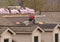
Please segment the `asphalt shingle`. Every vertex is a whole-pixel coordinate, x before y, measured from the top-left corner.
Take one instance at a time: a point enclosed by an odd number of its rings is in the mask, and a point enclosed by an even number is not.
[[[39,24],[39,26],[43,29],[54,29],[55,28],[57,24]]]

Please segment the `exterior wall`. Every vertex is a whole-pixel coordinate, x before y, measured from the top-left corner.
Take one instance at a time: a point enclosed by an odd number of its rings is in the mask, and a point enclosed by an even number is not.
[[[31,34],[15,34],[17,35],[13,36],[13,40],[16,42],[32,42],[32,38]]]
[[[59,28],[55,28],[53,32],[53,42],[55,42],[55,34],[58,33],[58,42],[60,42],[60,32]]]
[[[8,32],[4,32],[6,33],[2,34],[1,38],[1,42],[4,42],[4,39],[9,39],[9,42],[12,42],[12,35]]]
[[[43,33],[42,34],[42,40],[40,41],[45,42],[53,42],[53,32],[45,32]]]
[[[32,42],[34,42],[34,36],[38,36],[38,42],[41,42],[41,32],[36,29],[36,30],[33,31],[32,36]]]

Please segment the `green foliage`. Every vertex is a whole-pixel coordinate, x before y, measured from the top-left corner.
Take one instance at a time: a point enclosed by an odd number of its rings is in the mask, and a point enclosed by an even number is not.
[[[10,6],[17,5],[17,4],[15,0],[0,0],[1,2],[0,3],[0,7],[5,7]]]
[[[44,0],[23,0],[24,6],[25,6],[35,9],[37,12],[37,10],[41,11],[42,5],[43,7]]]
[[[23,0],[23,2],[24,6],[35,9],[36,11],[39,10],[40,11],[43,5],[44,1],[45,0]],[[7,6],[11,6],[14,5],[12,6],[19,4],[15,1],[17,0],[1,0],[1,2],[0,6],[7,7]]]
[[[56,3],[56,1],[53,5],[53,2],[50,2],[50,3],[46,0],[23,0],[23,6],[24,6],[35,9],[37,12],[37,10],[40,11],[60,11],[60,1]],[[14,5],[12,6],[16,5],[14,6],[18,5],[17,0],[0,0],[0,7],[5,7]],[[53,0],[51,0],[51,1],[52,1]],[[47,3],[46,4],[46,2],[47,2]]]

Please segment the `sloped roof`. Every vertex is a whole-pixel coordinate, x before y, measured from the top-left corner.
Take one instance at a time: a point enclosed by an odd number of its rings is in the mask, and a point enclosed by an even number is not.
[[[0,25],[12,25],[14,24],[10,22],[12,21],[10,21],[5,18],[1,16],[3,15],[0,15]]]
[[[5,32],[7,29],[9,33],[10,31],[11,35],[13,32],[14,36],[16,33],[13,31],[11,31],[13,30],[8,27],[4,27],[0,26],[0,37],[1,35],[1,34]]]
[[[58,25],[56,24],[39,24],[39,26],[43,29],[53,29]]]
[[[4,32],[8,27],[2,27],[4,28],[0,27],[0,34]]]
[[[35,26],[31,26],[33,27],[11,27],[12,30],[16,32],[30,32],[35,31],[33,30],[37,27]]]
[[[38,20],[43,22],[46,23],[52,23],[59,24],[60,22],[60,12],[41,12],[41,14],[46,15],[42,17],[38,17]],[[30,18],[27,16],[24,17],[19,15],[17,16],[16,14],[14,17],[13,14],[10,15],[8,15],[6,16],[11,16],[13,17],[3,17],[6,19],[3,21],[7,21],[7,20],[15,24],[15,22],[18,22],[16,21],[21,22],[28,20]],[[2,17],[6,15],[4,15],[1,15]]]
[[[0,17],[0,25],[6,25],[1,27],[1,28],[6,28],[7,27],[11,28],[12,30],[14,30],[15,32],[32,32],[37,27],[35,25],[29,25],[29,26],[26,26],[25,24],[17,25],[15,24],[16,21],[18,21],[18,22],[23,22],[23,21],[28,20],[27,16],[26,18],[25,17],[14,17],[12,18],[12,17],[8,17],[8,18]],[[59,22],[60,21],[60,18],[59,17],[60,17],[60,15],[59,15],[60,12],[58,14],[57,13],[55,14],[55,12],[53,13],[52,14],[50,13],[50,14],[49,13],[42,13],[45,14],[47,19],[44,21],[49,22],[49,21]],[[57,24],[41,24],[37,26],[40,26],[42,29],[54,29]],[[57,20],[55,21],[55,20]],[[12,25],[13,24],[13,25]],[[6,26],[7,25],[7,26]],[[4,29],[3,30],[4,30]]]
[[[1,16],[0,19],[0,25],[15,25],[17,23],[15,22],[20,22],[21,23],[28,20],[30,18],[26,17],[2,17],[2,15],[0,15]]]
[[[32,31],[34,31],[37,27],[37,25],[33,26],[8,26],[0,25],[1,29],[0,27],[0,33],[4,32],[7,28],[9,28],[15,32],[18,33],[22,32],[23,34],[23,32],[28,33],[32,33]]]
[[[17,22],[23,22],[28,20],[30,18],[26,17],[7,17],[6,19],[15,24]]]
[[[42,16],[41,21],[44,21],[46,23],[51,23],[56,24],[60,24],[60,12],[42,12],[40,13],[46,16],[44,17],[43,18]],[[39,20],[40,20],[40,19],[39,18]]]
[[[38,26],[42,29],[46,31],[53,31],[53,29],[58,25],[56,24],[38,24],[31,26],[32,25],[28,26],[24,25],[22,26],[18,25],[20,26],[16,25],[8,25],[10,26],[6,25],[0,25],[0,33],[4,32],[7,28],[9,28],[15,32],[18,33],[32,33],[32,31],[34,31],[37,27]]]
[[[7,18],[0,17],[0,25],[13,25],[13,23],[10,23],[12,22],[6,19]]]
[[[50,32],[51,31],[52,33],[53,29],[59,24],[38,24],[40,28],[41,28],[45,31]],[[57,26],[57,28],[58,28],[58,27]]]

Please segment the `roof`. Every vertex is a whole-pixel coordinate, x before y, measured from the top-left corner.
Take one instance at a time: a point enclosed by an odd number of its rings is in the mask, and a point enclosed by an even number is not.
[[[45,22],[43,23],[55,24],[59,24],[60,22],[60,12],[41,12],[42,15],[45,15],[45,17],[42,17],[38,18],[39,20]]]
[[[39,26],[43,29],[54,29],[55,28],[57,24],[39,24]]]
[[[15,24],[17,22],[23,22],[28,20],[30,18],[24,17],[7,17],[6,19]]]
[[[17,34],[13,31],[11,31],[13,30],[8,27],[1,27],[0,25],[0,37],[2,33],[3,34],[6,30],[12,34],[16,35],[14,34]]]
[[[44,23],[48,23],[59,24],[60,22],[60,12],[41,12],[40,18],[39,16],[38,19],[36,21],[38,20],[44,22]],[[10,14],[6,15],[8,14],[4,15],[1,14],[1,15],[4,19],[4,21],[8,21],[7,20],[13,23],[14,25],[16,21],[17,22],[18,21],[19,22],[23,22],[28,20],[29,18],[29,17],[24,15],[24,17],[19,15],[18,13],[18,17],[16,14],[12,15],[14,14],[8,15]],[[41,15],[45,15],[43,16],[41,18]],[[9,17],[3,17],[5,16],[7,16]],[[8,16],[12,16],[13,17],[10,17]],[[2,21],[1,19],[0,21]]]
[[[32,31],[34,31],[37,27],[38,26],[42,29],[46,31],[51,31],[58,25],[56,24],[38,24],[36,25],[32,25],[34,26],[28,25],[29,26],[24,25],[20,26],[22,25],[0,25],[0,33],[4,32],[7,28],[9,28],[15,32],[18,33],[32,33]]]
[[[41,28],[45,31],[50,32],[52,32],[55,27],[58,25],[56,24],[38,24],[40,28]]]
[[[35,26],[31,26],[33,27],[11,27],[11,29],[17,33],[18,32],[30,32],[34,31],[37,27]]]
[[[0,27],[0,34],[4,32],[8,27],[2,27],[4,28]]]
[[[26,20],[28,20],[28,18],[26,17],[0,17],[0,24],[1,28],[5,28],[8,27],[12,29],[13,31],[18,32],[32,32],[36,27],[36,25],[31,25],[31,24],[27,26],[23,23],[18,25],[16,23],[15,25],[16,21],[18,22],[22,22]],[[54,14],[52,14],[50,13],[49,15],[49,11],[48,13],[44,13],[42,14],[46,14],[46,20],[44,21],[48,22],[51,21],[55,21],[55,18],[58,23],[60,20],[59,16],[60,16],[59,14],[60,12],[57,14],[56,12],[56,15],[54,11]],[[55,28],[57,24],[40,24],[37,26],[39,26],[43,29],[49,29],[50,30]],[[56,18],[56,16],[57,16],[57,17]]]
[[[58,25],[56,24],[34,24],[36,25],[31,25],[25,26],[27,25],[21,26],[19,26],[11,27],[12,30],[16,32],[31,32],[38,26],[42,29],[46,31],[53,31],[53,29]]]
[[[37,25],[33,26],[8,26],[0,25],[1,29],[0,27],[0,33],[4,32],[7,28],[9,28],[15,32],[18,33],[32,33],[37,27]],[[42,31],[41,29],[40,31]]]
[[[30,18],[24,17],[2,17],[1,15],[0,20],[0,25],[16,25],[16,21],[17,22],[24,24],[22,22],[26,21]]]
[[[6,19],[7,18],[0,17],[0,25],[13,25],[13,23],[10,23],[12,22]]]

